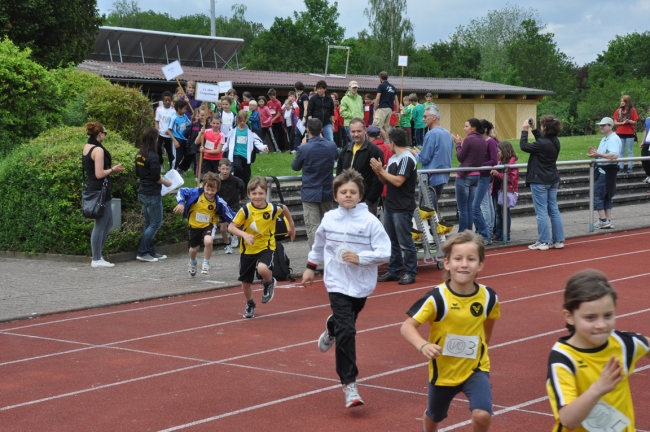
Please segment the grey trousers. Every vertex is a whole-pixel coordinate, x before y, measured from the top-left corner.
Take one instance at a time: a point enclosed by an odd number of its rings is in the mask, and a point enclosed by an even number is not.
[[[316,231],[325,213],[333,208],[333,200],[328,202],[303,202],[304,219],[307,232],[308,244],[311,249],[313,245]]]
[[[100,218],[95,220],[94,227],[91,236],[92,260],[97,261],[102,259],[102,250],[109,232],[109,231],[113,224],[113,217],[111,207],[111,201],[107,201],[104,215]]]

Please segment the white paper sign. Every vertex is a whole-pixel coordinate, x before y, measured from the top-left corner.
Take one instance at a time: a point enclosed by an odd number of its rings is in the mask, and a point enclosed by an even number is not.
[[[478,336],[468,336],[456,335],[448,333],[445,340],[445,344],[443,348],[443,355],[462,358],[475,359],[480,346],[479,345],[479,340]]]
[[[219,99],[220,87],[217,85],[202,83],[197,83],[195,99],[200,101],[207,102],[217,102]]]
[[[163,177],[168,180],[173,184],[169,187],[162,185],[161,194],[163,196],[176,189],[184,184],[184,180],[180,174],[175,170],[169,170]]]
[[[408,65],[408,56],[398,56],[398,66],[402,67],[407,67]]]
[[[583,427],[590,432],[620,432],[627,428],[627,427],[631,422],[626,416],[615,408],[604,401],[600,400],[594,407],[586,418],[582,423]]]
[[[232,81],[222,81],[217,84],[221,93],[225,93],[229,90],[234,88],[233,85]]]
[[[304,135],[306,130],[305,125],[303,125],[302,121],[299,119],[296,125],[296,127],[302,136],[303,135]]]
[[[183,74],[182,67],[178,61],[175,61],[161,68],[165,76],[166,80],[170,81]]]

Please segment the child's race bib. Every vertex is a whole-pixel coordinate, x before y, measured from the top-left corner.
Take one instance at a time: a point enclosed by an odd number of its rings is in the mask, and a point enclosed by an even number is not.
[[[364,110],[365,112],[369,112],[369,108],[371,107],[368,106],[364,106]]]
[[[197,222],[204,223],[209,223],[210,221],[210,215],[208,214],[198,213],[198,211],[195,215],[195,218]]]
[[[247,144],[247,136],[237,136],[236,144]]]
[[[464,336],[447,333],[442,354],[447,356],[472,359],[476,358],[479,347],[479,336]]]
[[[590,432],[620,432],[627,428],[627,426],[631,424],[631,421],[622,413],[615,408],[604,401],[600,400],[594,407],[586,418],[582,423],[583,427]]]
[[[245,106],[244,109],[244,111],[248,112],[250,108],[248,107],[250,106]]]
[[[343,256],[345,252],[355,252],[349,245],[345,244],[341,244],[337,249],[334,256],[335,261],[336,261],[343,264],[351,265],[353,263],[348,262],[343,259]]]
[[[270,113],[271,115],[275,115],[276,114],[276,110],[272,109],[270,109]]]
[[[204,147],[209,150],[214,150],[215,146],[215,143],[211,141],[206,141]]]

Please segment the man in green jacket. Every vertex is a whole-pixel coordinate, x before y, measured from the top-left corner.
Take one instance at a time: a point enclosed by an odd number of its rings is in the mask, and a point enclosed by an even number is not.
[[[352,142],[349,125],[352,119],[357,118],[364,118],[363,98],[358,93],[358,83],[352,80],[349,84],[349,89],[340,102],[340,115],[345,119],[344,126],[348,137],[348,141]]]

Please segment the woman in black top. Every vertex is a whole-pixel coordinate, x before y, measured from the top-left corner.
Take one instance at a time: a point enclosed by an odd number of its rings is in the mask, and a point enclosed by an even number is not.
[[[153,127],[147,127],[143,134],[141,147],[135,158],[136,175],[140,181],[138,198],[141,203],[145,220],[143,236],[139,245],[136,259],[141,261],[150,262],[155,262],[166,258],[166,256],[156,253],[153,241],[154,236],[161,227],[163,214],[161,189],[162,185],[171,186],[171,182],[161,176],[161,169],[157,155],[157,129]]]
[[[123,164],[112,165],[112,161],[110,153],[103,147],[102,143],[106,136],[106,131],[103,125],[98,122],[92,122],[85,125],[89,138],[87,143],[82,150],[82,162],[83,168],[88,178],[86,187],[88,191],[100,191],[105,180],[107,184],[107,190],[105,202],[111,201],[111,193],[112,183],[110,175],[124,171]],[[102,217],[95,220],[95,224],[91,236],[92,259],[91,267],[112,267],[115,265],[106,261],[102,257],[102,250],[112,224],[112,212],[109,205]]]

